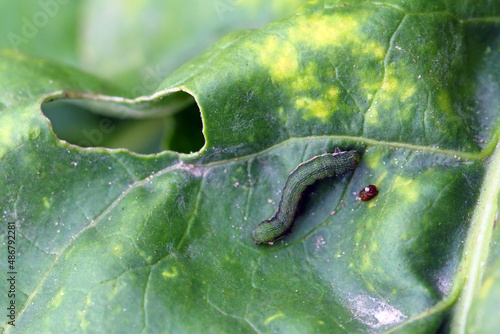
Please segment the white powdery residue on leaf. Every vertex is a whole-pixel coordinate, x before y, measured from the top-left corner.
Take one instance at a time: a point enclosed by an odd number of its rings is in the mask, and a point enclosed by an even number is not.
[[[434,277],[435,282],[437,283],[436,286],[440,292],[444,295],[448,295],[450,292],[452,285],[453,281],[451,277],[449,276],[450,268],[453,264],[448,262],[446,263],[448,264],[441,268],[440,272],[437,273]]]
[[[202,177],[207,171],[207,169],[203,167],[192,165],[194,164],[184,164],[184,162],[180,161],[180,162],[164,170],[164,171],[175,170],[173,169],[185,170],[189,172],[196,177]]]
[[[397,324],[403,321],[407,316],[405,315],[399,310],[395,308],[384,300],[365,295],[356,295],[353,299],[349,300],[351,311],[356,318],[361,322],[373,328],[377,328],[388,325]]]
[[[315,238],[315,245],[316,249],[324,248],[323,247],[325,244],[326,246],[326,241],[324,239],[322,235],[316,235]]]
[[[447,295],[450,291],[452,286],[452,282],[448,277],[442,276],[438,276],[437,279],[438,279],[437,283],[437,287],[439,291],[445,295]]]

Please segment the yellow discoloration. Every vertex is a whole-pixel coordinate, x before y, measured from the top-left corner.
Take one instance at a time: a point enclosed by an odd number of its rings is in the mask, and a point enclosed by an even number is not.
[[[2,124],[2,130],[0,133],[0,146],[12,146],[13,144],[11,140],[12,129],[16,128],[14,124],[14,120],[10,117],[5,116],[1,118]]]
[[[384,153],[380,151],[373,150],[370,152],[366,154],[369,154],[369,158],[365,159],[369,166],[372,169],[377,169],[381,163],[381,160],[384,155]]]
[[[371,254],[368,252],[364,252],[361,256],[361,263],[360,270],[365,271],[372,269]]]
[[[380,120],[378,116],[378,109],[376,106],[372,105],[369,111],[367,111],[365,118],[367,123],[371,125],[380,124]]]
[[[358,230],[355,234],[354,236],[354,240],[357,245],[358,245],[362,244],[361,239],[362,241],[363,233],[362,234],[361,230]],[[336,258],[338,254],[335,254],[335,256]],[[358,249],[360,249],[359,247]]]
[[[392,75],[392,71],[387,70],[389,71],[388,72],[386,76],[382,85],[382,90],[386,91],[384,92],[389,92],[397,89],[399,84],[397,79]]]
[[[387,175],[388,173],[386,169],[379,177],[375,183],[376,185],[378,184],[382,184],[383,182],[383,181]]]
[[[377,80],[376,82],[363,84],[364,90],[372,90],[377,89],[378,93],[375,97],[376,103],[372,104],[372,110],[375,110],[376,105],[382,102],[392,102],[395,97],[401,93],[401,89],[404,85],[398,80],[395,74],[395,69],[390,65],[385,68],[385,73],[381,87],[380,86],[380,81]],[[373,121],[372,119],[368,121]],[[380,87],[380,89],[377,88]]]
[[[373,54],[377,60],[383,60],[385,57],[386,53],[385,48],[383,45],[376,41],[370,41],[363,44],[363,52],[366,54]]]
[[[317,118],[324,122],[333,114],[333,110],[331,105],[327,104],[324,100],[318,99],[313,99],[306,97],[298,98],[295,103],[295,107],[300,110],[301,109],[305,111],[303,118],[306,119],[313,118]]]
[[[83,329],[87,329],[89,326],[89,322],[85,319],[86,313],[87,312],[81,311],[77,313],[80,321],[79,323],[81,328]]]
[[[230,264],[236,264],[237,262],[234,257],[233,257],[226,255],[224,258],[225,261]]]
[[[279,318],[283,318],[284,316],[284,314],[280,312],[281,313],[278,313],[274,315],[267,318],[266,319],[264,322],[264,325],[268,325],[270,322],[275,320]]]
[[[417,185],[414,180],[400,176],[396,176],[393,182],[392,188],[398,193],[397,198],[404,201],[409,202],[417,202],[419,197],[419,193],[417,190]]]
[[[115,282],[107,292],[105,295],[109,301],[116,299],[119,294],[126,288],[127,284],[122,281],[115,281]]]
[[[269,69],[269,71],[274,80],[280,81],[291,78],[296,77],[298,68],[299,67],[297,55],[295,47],[290,43],[273,36],[268,37],[263,46],[255,45],[252,47],[257,51],[259,59],[262,65]]]
[[[121,244],[117,244],[112,247],[112,252],[116,255],[122,255],[123,253],[123,246]]]
[[[405,233],[400,234],[399,239],[404,241],[409,240],[413,238],[413,233],[403,232]]]
[[[334,87],[331,87],[327,90],[326,95],[328,99],[336,104],[338,100],[339,91],[337,87],[333,86]]]
[[[337,46],[344,45],[349,42],[360,43],[359,34],[359,18],[351,14],[336,14],[329,16],[323,15],[323,13],[316,13],[310,16],[302,16],[298,17],[298,21],[289,31],[289,36],[291,40],[305,43],[309,46],[315,48],[321,48],[327,46]]]
[[[289,38],[294,41],[307,44],[310,47],[317,48],[346,46],[346,44],[354,44],[351,49],[353,54],[357,54],[361,49],[364,54],[371,55],[378,60],[383,60],[386,55],[386,47],[375,40],[370,40],[367,36],[360,32],[363,18],[357,15],[350,13],[336,13],[332,15],[327,15],[321,12],[310,15],[299,16],[295,25],[289,29]]]
[[[64,257],[66,259],[68,259],[71,255],[75,249],[75,248],[76,247],[72,246],[71,247],[66,253]]]
[[[62,289],[58,291],[51,301],[48,306],[52,308],[58,308],[61,304],[66,290]]]
[[[495,281],[495,279],[491,277],[489,277],[484,281],[479,294],[480,298],[484,299],[485,298],[489,295],[491,289],[494,285]]]
[[[382,77],[380,76],[375,77],[377,78],[371,78],[369,75],[360,85],[362,89],[368,92],[374,92],[378,91],[381,87],[382,83]],[[370,97],[367,96],[368,99],[372,99],[373,95]]]
[[[449,94],[446,90],[440,90],[439,94],[438,95],[438,104],[441,110],[446,113],[448,114],[452,114],[453,110],[451,100]]]
[[[4,156],[10,147],[11,148],[15,147],[15,146],[12,140],[12,129],[16,129],[15,123],[12,117],[9,117],[5,116],[1,118],[0,117],[0,121],[2,125],[2,131],[0,131],[0,157]]]
[[[336,86],[332,86],[326,90],[324,96],[316,99],[311,98],[307,97],[301,97],[296,99],[295,104],[296,109],[305,111],[303,115],[303,119],[315,118],[319,119],[324,122],[328,120],[332,116],[334,111],[337,107],[339,95],[339,90]]]
[[[85,302],[86,307],[82,310],[83,311],[78,312],[78,314],[80,321],[80,325],[82,329],[84,329],[88,328],[89,324],[89,323],[86,319],[86,310],[89,305],[91,305],[92,301],[92,300],[89,293],[86,297]]]
[[[375,207],[377,206],[377,202],[374,198],[374,200],[368,201],[369,202],[365,204],[370,208],[370,209]],[[377,186],[377,190],[378,188],[378,186],[376,185],[374,186]]]
[[[176,267],[174,266],[172,266],[170,271],[164,270],[163,269],[162,274],[161,272],[162,277],[167,278],[174,278],[178,276],[178,271]]]
[[[415,93],[417,89],[416,88],[414,85],[407,85],[404,89],[403,93],[401,97],[402,100],[406,100],[414,96]]]
[[[310,63],[304,73],[297,74],[297,78],[293,81],[292,85],[292,89],[299,92],[305,91],[309,91],[312,89],[317,89],[321,86],[317,79],[316,73],[317,69],[316,64]]]
[[[43,197],[42,200],[44,207],[48,209],[51,207],[49,199],[47,197]]]

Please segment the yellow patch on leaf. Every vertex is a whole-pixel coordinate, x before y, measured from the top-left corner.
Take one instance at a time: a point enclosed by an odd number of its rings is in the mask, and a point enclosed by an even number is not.
[[[360,42],[359,35],[359,19],[353,15],[337,14],[326,16],[318,13],[310,16],[299,16],[297,24],[289,29],[289,36],[291,40],[305,43],[310,46],[316,48],[321,48],[327,46],[336,46],[343,45],[347,42]]]
[[[300,110],[304,110],[305,111],[304,115],[304,119],[317,118],[324,122],[332,115],[333,111],[332,107],[327,104],[324,100],[318,99],[314,99],[306,97],[298,98],[295,103],[295,107]]]
[[[297,78],[293,81],[292,85],[292,89],[298,93],[301,92],[309,91],[312,89],[316,89],[320,88],[320,83],[318,82],[316,73],[317,67],[315,63],[310,63],[306,69],[306,70],[301,73],[297,73]]]
[[[404,200],[405,202],[409,202],[414,203],[418,201],[419,197],[419,192],[417,189],[417,183],[413,179],[400,176],[398,176],[394,179],[392,188],[399,194],[397,198]]]
[[[296,76],[299,65],[298,64],[297,53],[295,47],[290,43],[280,39],[275,36],[269,36],[263,46],[254,45],[254,49],[257,50],[259,59],[262,65],[268,69],[273,79],[277,81],[282,81]]]
[[[453,113],[453,109],[450,96],[448,92],[445,90],[440,90],[438,94],[438,103],[441,110],[447,114],[451,114]]]

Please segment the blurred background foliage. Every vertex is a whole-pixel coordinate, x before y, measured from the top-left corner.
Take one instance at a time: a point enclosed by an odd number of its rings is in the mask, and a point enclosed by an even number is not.
[[[132,98],[153,94],[164,78],[188,61],[205,50],[221,37],[232,31],[244,29],[254,29],[289,16],[307,0],[170,0],[164,1],[142,0],[110,0],[106,1],[88,0],[26,0],[22,1],[0,0],[0,11],[3,15],[0,21],[0,48],[9,48],[36,57],[40,57],[76,67],[99,77],[122,89],[124,97]],[[93,113],[89,110],[67,102],[45,103],[42,107],[44,114],[51,120],[55,133],[59,138],[80,146],[98,146],[112,148],[127,148],[135,152],[144,154],[155,153],[168,149],[184,153],[197,152],[204,144],[200,114],[195,102],[192,98],[191,103],[185,104],[178,113],[157,119],[140,120],[114,119]],[[113,131],[96,131],[103,122]],[[95,138],[97,132],[103,137]]]

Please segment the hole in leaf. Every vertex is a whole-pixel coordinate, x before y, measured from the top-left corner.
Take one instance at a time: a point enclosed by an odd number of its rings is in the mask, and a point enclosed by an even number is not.
[[[173,115],[174,128],[171,134],[170,140],[165,140],[165,146],[170,150],[185,153],[197,152],[202,148],[205,142],[204,136],[202,132],[203,128],[200,112],[196,103],[193,103],[184,110]]]
[[[50,121],[57,138],[78,146],[85,147],[125,148],[136,153],[145,154],[152,154],[161,152],[165,150],[171,150],[183,153],[189,153],[199,151],[203,146],[205,141],[202,131],[202,122],[199,110],[194,100],[180,110],[173,114],[156,118],[138,119],[127,118],[121,119],[97,114],[84,107],[62,100],[42,103],[42,111]]]

